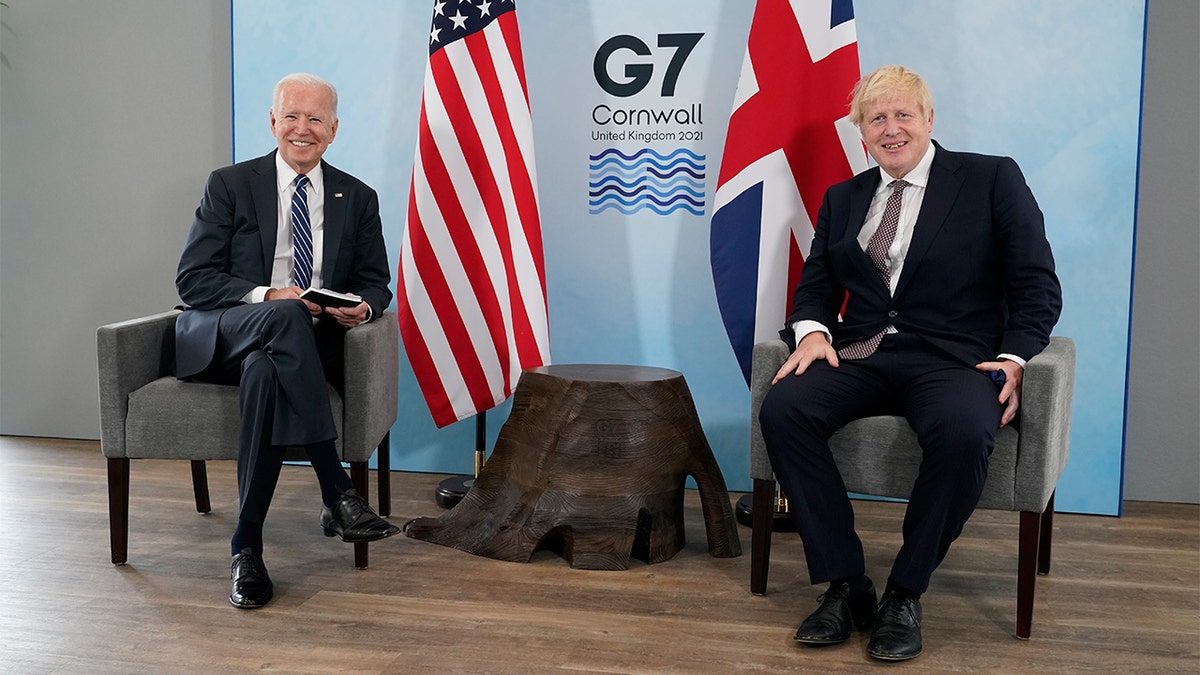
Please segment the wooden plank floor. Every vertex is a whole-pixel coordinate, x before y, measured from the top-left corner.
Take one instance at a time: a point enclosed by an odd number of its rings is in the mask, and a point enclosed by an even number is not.
[[[371,546],[371,568],[353,570],[351,547],[323,536],[317,524],[317,487],[308,467],[286,466],[266,529],[266,561],[276,585],[276,598],[262,611],[239,611],[228,606],[228,542],[237,509],[234,467],[230,462],[209,463],[214,512],[201,516],[194,511],[187,462],[133,461],[129,565],[112,566],[109,559],[105,464],[96,442],[0,437],[0,509],[8,523],[0,540],[0,673],[346,672],[527,673],[566,671],[608,673],[862,672],[886,667],[916,672],[1080,672],[1143,673],[1200,672],[1200,506],[1129,503],[1122,518],[1058,514],[1051,576],[1038,578],[1032,641],[1014,639],[1017,516],[1008,512],[978,511],[924,596],[926,653],[912,662],[889,666],[868,660],[862,633],[839,647],[805,648],[790,641],[796,625],[815,604],[796,536],[776,534],[767,596],[748,593],[749,529],[740,528],[745,556],[721,561],[707,555],[698,495],[687,493],[687,547],[668,562],[615,572],[573,570],[553,554],[541,552],[528,564],[498,562],[399,536]],[[882,584],[896,546],[903,505],[856,501],[859,528],[868,552],[869,572]],[[442,475],[393,473],[393,521],[440,513],[431,496]]]

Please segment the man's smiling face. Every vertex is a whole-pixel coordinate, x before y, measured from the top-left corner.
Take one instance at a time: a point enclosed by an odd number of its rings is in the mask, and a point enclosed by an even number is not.
[[[860,128],[863,140],[869,153],[888,174],[895,178],[902,178],[917,165],[929,147],[933,123],[933,109],[923,113],[915,100],[907,93],[897,93],[871,102],[867,107]]]
[[[280,155],[288,165],[300,174],[307,174],[319,163],[323,154],[336,135],[338,123],[333,111],[332,93],[325,86],[294,84],[284,86],[277,110],[273,108],[270,113],[270,121],[272,132],[278,142]]]

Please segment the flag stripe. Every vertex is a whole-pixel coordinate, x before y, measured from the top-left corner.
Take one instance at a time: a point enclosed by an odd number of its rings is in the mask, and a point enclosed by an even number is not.
[[[513,290],[519,290],[515,277],[512,239],[509,226],[510,221],[515,221],[515,198],[511,189],[512,175],[509,171],[509,157],[514,150],[504,141],[512,133],[503,110],[502,97],[492,60],[485,41],[469,41],[466,46],[475,68],[470,72],[478,77],[464,83],[465,103],[479,133],[471,142],[478,141],[482,151],[494,160],[490,166],[475,166],[475,181],[484,196],[483,201],[497,244],[500,258],[491,268],[496,275],[493,279],[494,284],[503,289],[502,295],[508,298]],[[519,362],[509,358],[509,354],[516,351],[515,333],[528,324],[527,317],[510,304],[496,306],[501,315],[492,317],[492,321],[503,321],[504,332],[496,338],[504,338],[502,361],[517,365],[519,372]],[[483,31],[485,37],[497,24],[493,24]]]
[[[463,280],[470,287],[479,316],[469,322],[471,329],[488,331],[495,354],[489,365],[506,363],[508,359],[507,328],[509,324],[500,298],[507,296],[501,236],[505,225],[497,213],[499,196],[487,164],[469,159],[486,157],[493,161],[495,155],[486,150],[479,125],[486,121],[487,111],[471,113],[464,90],[472,86],[472,64],[457,62],[461,41],[445,48],[431,57],[437,82],[455,84],[444,87],[444,96],[439,99],[444,106],[440,111],[442,123],[434,127],[435,144],[444,151],[447,175],[436,177],[453,185],[455,192],[441,194],[447,209],[459,216],[449,220],[450,232],[463,265]],[[470,93],[476,97],[481,96],[476,82]],[[446,55],[447,62],[440,61],[441,55]],[[466,300],[464,296],[456,293],[456,297]],[[489,373],[489,384],[495,381]]]
[[[402,250],[403,260],[413,271],[416,283],[414,290],[408,296],[415,324],[422,334],[431,334],[435,339],[428,339],[430,357],[435,364],[451,361],[457,366],[453,369],[435,370],[431,373],[439,378],[449,400],[457,400],[468,388],[467,381],[487,380],[466,327],[467,320],[457,306],[446,268],[461,265],[461,258],[456,256],[434,194],[429,188],[425,170],[441,171],[443,167],[431,143],[423,146],[424,159],[414,165],[413,197],[410,201],[410,224],[417,217],[424,227],[408,227],[406,237],[407,248]],[[469,311],[472,306],[468,303],[464,309]],[[464,275],[458,274],[452,278],[459,279]],[[405,342],[407,348],[408,338],[406,333]]]
[[[508,63],[510,80],[507,89],[502,82],[499,68],[490,68],[485,71],[493,80],[488,83],[486,90],[494,118],[510,123],[497,125],[508,181],[502,183],[506,222],[517,223],[517,227],[504,229],[503,234],[509,239],[503,249],[514,253],[506,260],[510,286],[518,288],[517,298],[535,302],[533,307],[527,307],[525,303],[514,303],[513,329],[510,334],[514,338],[519,361],[513,363],[519,370],[520,364],[542,361],[543,346],[528,337],[536,337],[530,317],[546,313],[542,265],[535,262],[535,256],[528,244],[527,234],[520,224],[540,230],[532,184],[532,152],[521,148],[513,120],[529,120],[529,110],[523,98],[516,101],[505,95],[506,91],[525,91],[518,78],[513,80],[509,51],[497,49],[504,38],[498,22],[483,30],[488,39],[486,46],[472,43],[480,47],[479,60],[498,66]],[[532,127],[527,122],[525,131],[528,138],[532,138]],[[516,103],[518,110],[511,109]],[[540,250],[536,257],[540,261]]]
[[[447,11],[444,3],[435,3],[408,214],[398,276],[401,331],[408,357],[436,424],[441,427],[492,407],[509,397],[522,369],[550,363],[543,257],[534,173],[531,119],[521,57],[515,9],[511,0],[479,4],[459,3]]]

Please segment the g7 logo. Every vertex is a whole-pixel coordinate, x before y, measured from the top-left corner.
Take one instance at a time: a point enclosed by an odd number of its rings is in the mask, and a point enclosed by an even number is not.
[[[626,81],[618,82],[610,77],[607,67],[612,56],[619,50],[628,50],[640,56],[651,56],[651,50],[643,41],[633,35],[617,35],[604,42],[596,53],[593,64],[596,81],[605,92],[618,97],[629,97],[641,92],[652,79],[654,67],[652,63],[626,63],[624,69]],[[673,96],[679,75],[687,58],[702,37],[704,33],[681,33],[677,34],[658,34],[656,46],[676,49],[663,78],[661,93],[664,97]]]

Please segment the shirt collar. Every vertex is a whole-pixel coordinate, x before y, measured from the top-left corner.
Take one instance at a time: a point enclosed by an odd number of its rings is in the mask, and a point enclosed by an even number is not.
[[[277,187],[280,193],[283,193],[291,188],[298,174],[293,168],[284,161],[277,151],[275,154],[275,161],[277,172]],[[323,185],[323,174],[322,163],[319,162],[311,171],[306,174],[309,179],[312,189],[319,191]]]
[[[923,188],[927,186],[931,166],[935,152],[935,144],[931,141],[926,151],[921,159],[918,163],[903,179],[911,185]],[[891,182],[896,179],[880,167],[881,189]]]

